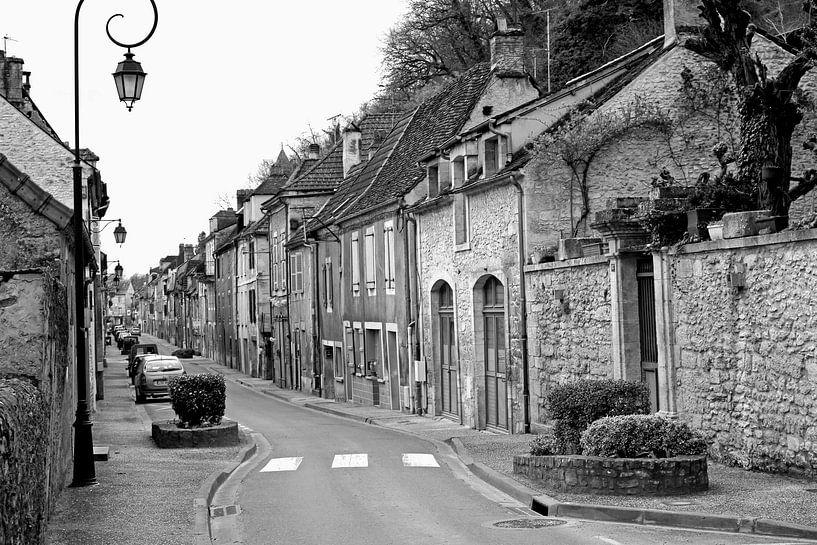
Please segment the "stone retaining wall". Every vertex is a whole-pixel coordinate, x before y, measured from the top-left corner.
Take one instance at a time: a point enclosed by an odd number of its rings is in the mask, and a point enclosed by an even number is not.
[[[648,496],[679,495],[708,490],[707,464],[705,456],[687,456],[661,459],[647,458],[613,458],[570,455],[544,456],[515,455],[513,462],[513,471],[543,483],[548,487],[561,492],[580,494],[609,495],[633,495]]]
[[[223,418],[221,424],[212,427],[187,429],[178,427],[174,421],[154,422],[152,426],[152,436],[158,448],[196,448],[230,446],[238,445],[239,441],[238,426],[236,422]]]

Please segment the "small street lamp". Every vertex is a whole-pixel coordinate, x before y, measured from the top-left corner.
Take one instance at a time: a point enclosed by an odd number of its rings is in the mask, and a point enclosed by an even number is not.
[[[127,232],[125,228],[121,224],[121,219],[118,225],[114,230],[114,235],[116,243],[120,245],[124,243],[126,238]]]
[[[79,0],[76,7],[74,25],[74,125],[73,204],[75,318],[76,382],[76,410],[74,426],[73,475],[71,486],[77,487],[97,484],[94,462],[92,428],[88,400],[88,355],[85,318],[86,294],[84,277],[86,265],[84,243],[85,227],[82,215],[83,207],[83,179],[80,149],[79,64],[79,21],[81,8],[85,0]],[[155,0],[149,0],[153,8],[154,16],[153,27],[145,38],[137,43],[129,44],[119,42],[111,35],[109,27],[112,20],[123,15],[115,14],[108,19],[105,32],[113,43],[127,49],[126,60],[119,64],[114,75],[120,100],[125,101],[130,111],[134,102],[140,98],[145,76],[138,62],[133,61],[130,50],[147,42],[155,32],[158,21],[158,12]],[[124,227],[120,232],[124,242]]]

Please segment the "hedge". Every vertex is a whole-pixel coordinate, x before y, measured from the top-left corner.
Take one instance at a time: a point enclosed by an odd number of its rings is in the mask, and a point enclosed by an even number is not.
[[[559,454],[576,454],[580,452],[580,443],[581,435],[592,422],[604,417],[631,414],[647,414],[651,411],[648,387],[642,382],[606,379],[600,380],[582,379],[554,386],[548,394],[547,401],[552,416],[555,420],[553,431],[557,449]]]
[[[181,375],[169,379],[169,389],[172,407],[179,419],[181,427],[187,428],[203,426],[216,425],[220,423],[225,411],[226,393],[226,385],[222,375],[211,373],[207,374]]]
[[[603,418],[591,424],[582,435],[581,440],[582,455],[629,458],[669,458],[678,456],[707,454],[707,443],[700,433],[690,428],[686,423],[655,415],[628,415]]]

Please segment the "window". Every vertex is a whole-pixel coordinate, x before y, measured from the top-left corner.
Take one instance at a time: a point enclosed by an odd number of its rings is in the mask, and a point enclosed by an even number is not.
[[[375,244],[374,227],[371,227],[366,230],[365,237],[365,254],[366,276],[366,286],[370,293],[376,289],[376,272],[375,249]]]
[[[334,287],[332,267],[332,263],[331,258],[327,258],[325,265],[325,285],[324,289],[325,297],[325,304],[328,312],[331,312],[333,309]]]
[[[356,368],[356,361],[355,338],[354,331],[351,326],[347,325],[345,327],[346,357],[346,363],[348,368]]]
[[[279,261],[278,252],[278,236],[276,232],[273,236],[272,253],[272,264],[273,272],[272,270],[273,286],[274,290],[279,290],[279,266],[278,259]]]
[[[453,186],[456,188],[461,187],[464,181],[465,177],[465,157],[461,156],[452,161],[452,170]]]
[[[381,330],[367,327],[365,330],[366,353],[366,360],[365,375],[383,379],[386,378],[384,374],[381,350]]]
[[[290,288],[292,293],[299,293],[303,292],[303,254],[299,252],[290,256]]]
[[[366,357],[365,350],[364,331],[360,325],[356,325],[355,327],[357,339],[357,343],[356,345],[358,353],[356,361],[356,373],[360,376],[365,375],[365,367]]]
[[[395,273],[394,250],[394,233],[393,224],[390,220],[384,223],[384,281],[387,292],[393,293],[395,289]]]
[[[428,193],[429,197],[434,197],[438,195],[440,191],[439,182],[439,169],[438,165],[433,165],[428,167]]]
[[[283,292],[287,290],[286,271],[286,251],[284,245],[284,237],[282,234],[280,238],[279,249],[280,275],[280,281],[281,283],[280,288]]]
[[[249,246],[249,269],[254,271],[255,267],[255,243],[254,241],[250,241]]]
[[[249,322],[255,325],[256,321],[256,293],[254,289],[248,290]]]
[[[467,246],[469,242],[470,234],[468,202],[468,197],[461,194],[455,195],[454,205],[455,244],[459,247],[456,249],[468,249],[460,247]]]
[[[493,175],[499,170],[499,159],[498,155],[499,151],[498,138],[487,139],[484,143],[484,155],[485,173],[486,177]]]
[[[360,291],[360,272],[359,263],[360,257],[358,232],[353,232],[351,236],[351,272],[352,270],[351,278],[353,295],[358,295]]]

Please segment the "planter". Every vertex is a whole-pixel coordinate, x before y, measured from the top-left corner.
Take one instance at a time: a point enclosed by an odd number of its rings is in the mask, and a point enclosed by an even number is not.
[[[710,240],[714,241],[723,239],[723,222],[714,222],[707,225],[707,230]]]
[[[176,427],[176,421],[161,421],[152,423],[152,436],[158,448],[200,448],[230,446],[239,445],[238,423],[227,419],[223,419],[219,425],[202,428],[195,428],[189,429]]]
[[[756,224],[758,219],[769,217],[769,210],[757,210],[753,211],[748,211],[728,213],[724,214],[722,219],[723,227],[723,239],[741,238],[749,236],[754,236],[758,234],[758,228]]]
[[[698,208],[687,211],[687,231],[691,237],[698,237],[699,240],[707,240],[710,238],[707,230],[707,225],[711,222],[716,222],[720,220],[723,214],[723,210],[715,208]]]
[[[513,470],[556,491],[578,494],[642,496],[681,495],[708,490],[707,460],[705,455],[668,458],[613,458],[570,455],[539,456],[527,455],[516,455],[513,460]]]

